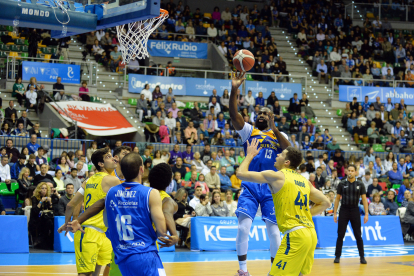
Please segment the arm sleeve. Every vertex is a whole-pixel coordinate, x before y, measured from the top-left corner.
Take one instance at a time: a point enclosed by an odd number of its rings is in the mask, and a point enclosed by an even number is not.
[[[245,143],[246,140],[250,138],[251,135],[253,130],[253,126],[247,123],[245,123],[243,128],[241,130],[237,130],[238,135],[239,134],[242,139],[242,143]]]
[[[343,185],[341,181],[338,185],[337,190],[337,194],[342,195],[342,185]]]

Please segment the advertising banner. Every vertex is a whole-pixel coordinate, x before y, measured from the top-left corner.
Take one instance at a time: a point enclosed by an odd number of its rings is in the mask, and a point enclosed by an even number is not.
[[[84,129],[90,134],[98,136],[106,136],[123,134],[137,131],[118,110],[114,108],[109,104],[104,104],[81,101],[62,101],[64,102],[52,103],[51,104],[60,114],[64,119],[70,122],[74,120],[78,122],[78,127]],[[70,117],[67,116],[61,109],[65,110]]]
[[[73,84],[80,84],[80,65],[65,64],[53,63],[33,62],[27,61],[23,61],[22,68],[23,68],[23,72],[22,76],[24,81],[29,81],[31,77],[35,77],[38,83],[45,82],[56,82],[57,77],[61,77],[62,83]]]
[[[192,58],[197,59],[207,59],[207,54],[208,44],[206,43],[181,42],[176,41],[152,40],[148,40],[148,51],[151,56],[168,57]]]
[[[300,100],[302,93],[302,84],[298,83],[271,82],[247,81],[246,82],[246,94],[250,90],[252,91],[253,97],[257,97],[259,92],[263,92],[263,96],[266,100],[270,95],[273,90],[279,101],[287,101],[292,98],[294,93],[298,93],[298,97]]]
[[[217,90],[217,95],[222,96],[225,89],[227,89],[230,95],[231,89],[231,80],[214,79],[194,78],[186,78],[186,91],[187,89],[186,95],[197,96],[208,96],[212,95],[212,90],[215,89]]]
[[[364,102],[366,96],[368,96],[371,103],[376,102],[376,98],[380,96],[380,101],[383,103],[387,103],[387,98],[391,98],[392,103],[399,103],[403,99],[406,105],[414,105],[414,88],[408,88],[398,87],[394,89],[393,87],[375,87],[355,86],[339,85],[339,101],[351,102],[355,96],[358,102]]]
[[[400,222],[398,216],[369,216],[369,220],[366,224],[362,223],[365,217],[361,216],[361,230],[364,246],[379,246],[400,245],[404,244]],[[335,247],[336,245],[338,224],[334,222],[333,217],[321,217],[317,216],[313,218],[318,238],[317,248]],[[345,234],[343,246],[356,246],[356,240],[352,230],[351,224],[349,223]]]
[[[221,250],[236,250],[236,240],[238,225],[238,221],[236,217],[195,217],[191,219],[191,250],[204,250],[208,251],[210,250],[214,251]],[[266,224],[259,218],[255,218],[251,227],[249,237],[249,250],[269,250],[270,244],[267,235]]]
[[[129,74],[129,84],[128,89],[130,93],[140,93],[147,83],[150,84],[150,91],[154,90],[157,85],[160,87],[162,93],[166,94],[170,86],[173,90],[174,95],[199,96],[208,96],[212,95],[212,90],[216,88],[218,96],[222,96],[225,89],[231,92],[231,80],[198,78],[176,77],[169,77],[135,74]],[[255,98],[259,92],[263,92],[263,97],[266,99],[273,90],[276,94],[277,98],[281,101],[287,101],[292,98],[294,93],[298,93],[298,99],[301,99],[302,85],[298,83],[283,83],[251,81],[246,81],[246,92],[251,89]]]
[[[168,77],[148,75],[134,74],[129,74],[129,83],[128,88],[130,93],[140,93],[147,83],[150,84],[149,90],[152,91],[154,90],[156,86],[160,86],[160,89],[163,94],[167,93],[169,88],[172,88],[174,95],[186,95],[186,78],[182,77]]]
[[[0,253],[29,253],[28,227],[28,221],[26,216],[22,215],[0,215],[0,225],[3,225],[0,228]]]

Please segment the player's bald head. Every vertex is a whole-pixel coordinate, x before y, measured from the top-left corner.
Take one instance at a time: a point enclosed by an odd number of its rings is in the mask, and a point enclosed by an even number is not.
[[[130,181],[138,177],[140,171],[142,167],[143,163],[141,156],[137,153],[135,152],[131,152],[124,156],[120,163],[121,167],[122,174],[123,174],[126,180],[126,181]]]

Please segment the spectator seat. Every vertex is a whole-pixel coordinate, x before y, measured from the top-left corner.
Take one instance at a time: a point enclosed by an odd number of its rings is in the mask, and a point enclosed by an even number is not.
[[[0,50],[5,51],[9,51],[10,50],[10,46],[6,44],[1,44],[0,46]]]
[[[184,108],[185,109],[193,109],[194,107],[194,102],[186,102],[186,104]]]
[[[28,52],[28,46],[24,45],[21,46],[21,51],[24,52]]]
[[[285,113],[289,113],[285,106],[282,106],[282,112]]]
[[[15,45],[10,45],[10,50],[15,52],[19,52],[20,50],[20,46],[18,45],[13,44]]]
[[[10,51],[9,53],[9,57],[13,58],[13,57],[17,59],[20,59],[19,54],[16,52]]]
[[[21,56],[23,59],[27,59],[28,57],[28,52],[23,52],[22,51]]]
[[[336,113],[338,117],[339,116],[342,116],[342,109],[337,109]]]
[[[374,152],[384,152],[384,150],[381,144],[374,144],[373,147]]]
[[[204,110],[208,110],[208,104],[207,103],[199,102],[198,105],[199,109]]]
[[[381,187],[383,191],[387,191],[388,188],[386,182],[378,182],[378,183]]]
[[[42,62],[48,63],[49,62],[51,58],[51,54],[45,54],[44,59],[46,60]]]
[[[137,99],[131,98],[132,99],[128,99],[128,104],[133,105],[131,106],[136,106],[137,104]]]
[[[398,191],[401,185],[399,184],[393,184],[392,186],[392,190],[393,189],[397,191]]]

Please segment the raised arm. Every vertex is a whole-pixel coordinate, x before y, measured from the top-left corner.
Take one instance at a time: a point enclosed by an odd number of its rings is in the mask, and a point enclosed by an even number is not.
[[[229,111],[233,126],[234,126],[235,130],[239,130],[243,129],[245,123],[243,118],[240,113],[239,115],[237,101],[237,91],[239,87],[243,82],[245,79],[245,72],[239,72],[232,74],[232,86],[229,103]]]
[[[151,217],[156,229],[158,238],[166,235],[167,229],[165,219],[163,214],[162,205],[161,199],[158,190],[153,189],[150,193],[149,200],[149,206]]]
[[[258,148],[259,142],[257,139],[253,139],[251,145],[247,140],[247,153],[245,158],[239,168],[237,173],[237,177],[243,181],[246,181],[258,183],[271,183],[279,179],[278,173],[271,170],[268,170],[260,172],[255,172],[249,171],[249,166],[254,157],[260,152],[261,148]]]
[[[271,128],[275,135],[283,151],[286,148],[291,145],[286,136],[281,133],[275,125],[274,116],[274,114],[272,113],[268,116],[269,118],[268,124],[270,128]]]
[[[330,203],[326,196],[320,191],[318,190],[309,182],[308,184],[310,187],[310,195],[309,197],[310,201],[314,202],[315,206],[310,209],[312,216],[317,215],[321,213],[325,210],[330,207]]]

